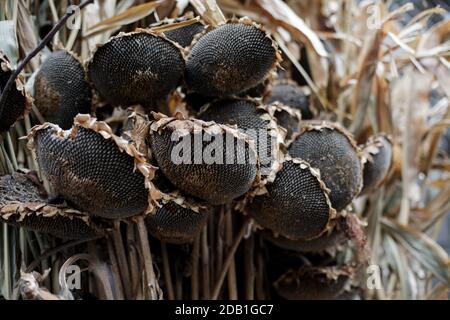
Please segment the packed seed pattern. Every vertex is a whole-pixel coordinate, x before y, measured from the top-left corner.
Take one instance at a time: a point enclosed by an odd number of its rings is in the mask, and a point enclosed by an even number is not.
[[[185,47],[189,46],[192,42],[195,36],[201,32],[205,29],[205,27],[202,23],[198,22],[193,24],[164,32],[167,38],[178,43],[180,46]]]
[[[234,138],[234,151],[233,155],[234,159],[232,164],[207,164],[203,163],[199,164],[194,164],[194,152],[191,153],[191,164],[176,164],[172,162],[171,157],[172,150],[179,142],[171,140],[172,131],[165,127],[161,133],[151,131],[149,138],[150,146],[157,162],[158,166],[171,183],[185,193],[209,202],[214,205],[225,204],[247,192],[255,179],[257,171],[257,165],[249,161],[251,157],[255,158],[254,151],[250,149],[246,142],[244,151],[239,146],[243,144]],[[225,162],[227,152],[226,143],[227,139],[223,135],[223,147],[221,151]],[[191,150],[196,150],[194,143],[194,138],[191,134]],[[203,142],[203,149],[210,144],[210,142]]]
[[[37,155],[39,163],[46,176],[54,188],[62,196],[75,207],[88,213],[106,218],[123,218],[144,212],[148,205],[147,201],[148,197],[144,182],[144,176],[134,169],[134,159],[119,149],[112,140],[106,139],[94,131],[78,126],[76,135],[73,139],[56,136],[52,127],[36,132]]]
[[[268,113],[262,109],[257,109],[257,103],[245,100],[227,99],[211,104],[205,112],[201,113],[198,118],[205,121],[213,121],[220,124],[235,125],[244,133],[248,134],[249,137],[255,141],[255,145],[257,149],[259,158],[262,164],[262,167],[271,167],[270,159],[275,155],[271,155],[271,145],[272,137],[269,131],[269,121],[261,118],[264,114],[268,116]],[[260,130],[267,130],[265,141],[266,146],[263,146],[258,136]]]
[[[70,239],[89,238],[98,234],[95,230],[87,225],[82,219],[66,217],[60,215],[45,217],[41,215],[32,214],[25,216],[22,221],[19,214],[10,217],[7,222],[11,224],[44,233],[49,233],[57,237]],[[23,204],[30,203],[46,203],[46,199],[41,193],[38,187],[23,174],[15,173],[14,174],[0,177],[0,205],[3,207],[19,202]]]
[[[145,220],[146,225],[150,234],[161,240],[176,244],[186,243],[192,241],[199,232],[206,222],[208,217],[209,212],[206,210],[202,210],[198,213],[188,208],[185,208],[173,201],[171,201],[156,209],[155,213],[148,216]]]
[[[153,108],[154,104],[163,99],[176,88],[182,78],[184,67],[184,60],[179,49],[173,44],[161,37],[147,33],[141,32],[115,37],[104,45],[98,48],[89,66],[89,76],[95,87],[108,102],[114,105],[127,106],[138,103],[148,108]]]
[[[91,90],[89,85],[86,80],[86,75],[84,69],[78,60],[65,50],[53,52],[42,65],[36,77],[34,86],[35,90],[35,103],[42,114],[48,121],[58,125],[64,129],[68,129],[72,127],[74,117],[79,113],[83,114],[90,113],[91,109]]]
[[[310,108],[310,102],[309,98],[301,89],[298,85],[289,83],[282,83],[274,86],[272,89],[270,94],[267,98],[266,103],[269,104],[273,103],[277,101],[293,108],[298,109],[301,113],[303,120],[308,120],[313,118],[313,114]]]
[[[358,193],[362,182],[362,172],[361,163],[359,158],[357,152],[348,139],[341,131],[328,128],[323,128],[320,130],[314,130],[306,131],[300,135],[293,141],[288,150],[289,154],[293,157],[302,159],[308,162],[311,166],[320,170],[321,178],[327,187],[331,190],[330,199],[333,206],[336,210],[342,210],[351,202]]]
[[[318,180],[311,172],[309,168],[304,168],[300,165],[289,160],[283,163],[283,168],[278,172],[274,182],[266,186],[268,193],[260,196],[256,196],[249,205],[250,213],[258,224],[288,238],[293,239],[311,238],[318,235],[324,230],[328,223],[330,215],[330,210],[325,193]]]
[[[270,38],[261,30],[254,26],[240,23],[230,23],[218,27],[204,35],[193,46],[186,63],[186,83],[192,90],[207,96],[222,96],[240,93],[255,86],[266,77],[276,62],[276,51]]]

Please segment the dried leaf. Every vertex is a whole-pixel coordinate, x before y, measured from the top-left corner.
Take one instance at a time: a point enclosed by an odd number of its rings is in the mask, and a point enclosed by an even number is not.
[[[396,132],[401,137],[402,145],[402,158],[401,162],[402,182],[403,189],[401,210],[399,217],[399,221],[404,224],[408,223],[410,207],[416,205],[420,199],[420,191],[417,183],[417,179],[419,172],[419,163],[422,139],[427,130],[426,119],[429,106],[429,101],[428,97],[433,77],[431,74],[421,74],[410,66],[405,70],[402,78],[392,83],[392,105],[397,107],[393,111],[393,118],[397,121]]]
[[[190,2],[195,8],[199,15],[209,24],[213,25],[217,25],[226,21],[226,20],[221,10],[217,4],[216,0],[190,0]]]
[[[386,252],[388,259],[396,274],[399,280],[399,286],[401,293],[401,299],[413,299],[412,292],[414,291],[412,286],[407,276],[411,271],[406,261],[406,257],[395,241],[388,234],[384,238],[384,242],[383,246]]]
[[[12,66],[14,67],[19,59],[19,48],[15,32],[14,23],[12,20],[6,20],[4,21],[0,21],[0,49],[8,58]]]
[[[384,34],[381,29],[377,29],[372,35],[367,37],[360,57],[358,70],[357,73],[357,80],[353,97],[352,106],[352,110],[356,112],[355,119],[349,129],[357,136],[363,128],[364,121],[367,111],[372,91],[372,86],[379,57],[380,49],[384,38]]]
[[[377,128],[379,132],[383,132],[388,134],[392,134],[394,125],[393,126],[392,111],[392,107],[389,101],[389,84],[384,77],[379,77],[375,77],[376,85],[376,110]]]
[[[401,225],[391,220],[385,218],[381,220],[383,228],[403,245],[411,254],[417,260],[427,269],[437,277],[437,278],[448,286],[450,286],[450,260],[445,250],[429,237],[425,234],[418,231],[408,226]]]
[[[200,21],[200,17],[196,17],[194,18],[179,22],[167,24],[165,24],[151,28],[152,31],[157,32],[167,32],[167,31],[176,29],[191,25],[199,21]]]
[[[33,20],[28,8],[25,7],[25,1],[19,1],[18,8],[17,33],[18,40],[20,49],[23,51],[24,56],[28,55],[32,51],[35,49],[38,43],[38,39],[36,34]],[[40,56],[39,54],[30,61],[29,66],[31,66],[31,70],[34,71],[39,67],[39,62]]]
[[[312,46],[317,54],[322,57],[328,57],[328,53],[316,33],[312,30],[309,27],[287,4],[280,0],[257,0],[257,2],[262,9],[273,19],[275,23],[290,31],[296,38],[308,45]]]
[[[117,30],[124,25],[130,24],[142,19],[153,13],[155,9],[161,5],[165,0],[158,0],[154,1],[140,5],[134,6],[130,8],[124,12],[117,15],[111,18],[109,18],[95,25],[88,30],[84,35],[85,37],[89,37],[108,30]]]

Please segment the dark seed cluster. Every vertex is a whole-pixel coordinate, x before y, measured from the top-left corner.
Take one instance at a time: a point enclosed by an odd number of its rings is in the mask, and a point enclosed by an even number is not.
[[[338,210],[344,209],[358,194],[361,188],[362,182],[362,167],[358,152],[351,139],[345,132],[332,126],[323,126],[319,125],[305,131],[296,138],[289,147],[288,151],[291,156],[296,158],[300,158],[310,163],[312,167],[319,169],[322,179],[331,191],[330,197],[333,207]]]
[[[145,220],[146,225],[150,234],[159,239],[171,243],[178,244],[192,242],[196,236],[199,233],[209,217],[210,209],[199,209],[197,212],[190,208],[176,203],[175,201],[170,201],[156,209],[155,213],[148,216]]]
[[[239,93],[253,87],[266,78],[277,61],[276,50],[271,39],[261,30],[252,24],[236,23],[227,23],[209,32],[198,40],[193,46],[187,58],[186,69],[186,83],[190,89],[206,96],[225,96]]]
[[[352,215],[349,205],[359,195],[377,188],[386,176],[392,161],[392,143],[382,135],[364,146],[366,158],[346,130],[334,123],[317,119],[330,119],[331,115],[319,115],[304,89],[292,80],[272,83],[271,75],[279,62],[278,48],[263,28],[247,19],[233,20],[215,26],[207,26],[200,22],[161,33],[151,29],[119,34],[98,47],[85,67],[69,51],[54,51],[39,69],[34,86],[36,106],[48,122],[33,129],[29,136],[31,149],[35,151],[42,174],[49,183],[52,194],[61,198],[65,206],[83,215],[83,219],[73,219],[70,214],[51,205],[42,187],[23,174],[0,177],[0,205],[4,207],[20,203],[22,211],[10,217],[6,222],[61,237],[82,238],[105,234],[86,222],[91,219],[110,222],[124,219],[129,222],[139,215],[145,215],[144,221],[149,234],[156,239],[173,244],[191,243],[199,234],[206,224],[217,219],[217,211],[229,209],[241,219],[248,219],[259,240],[282,255],[302,256],[303,262],[291,269],[282,267],[272,283],[279,297],[292,299],[333,299],[342,296],[355,270],[327,265],[320,269],[304,263],[306,254],[321,255],[337,248],[350,238],[347,231]],[[0,132],[7,130],[25,110],[27,101],[23,90],[15,87],[8,95],[0,121]],[[89,116],[92,104],[105,104],[109,107],[122,107],[123,119],[115,114],[103,122]],[[38,202],[55,212],[65,212],[46,219],[24,205]],[[1,55],[0,90],[12,72],[2,66],[7,62]],[[78,113],[89,125],[80,125]],[[92,100],[91,89],[101,98]],[[232,225],[227,232],[233,236]]]
[[[60,238],[73,239],[79,239],[90,238],[102,235],[102,231],[90,226],[82,218],[76,218],[62,214],[62,207],[49,204],[43,186],[37,184],[37,177],[18,173],[13,174],[0,177],[0,206],[3,208],[17,204],[22,204],[22,208],[18,207],[17,211],[12,215],[7,218],[0,216],[0,220],[5,220],[7,223],[44,233],[48,233]],[[37,214],[31,210],[34,209],[43,211]]]
[[[106,218],[121,218],[142,213],[147,208],[147,191],[144,184],[144,176],[134,170],[134,159],[119,149],[112,140],[106,139],[94,131],[80,127],[77,127],[73,135],[64,137],[58,135],[55,128],[49,126],[48,128],[37,131],[35,139],[37,158],[44,173],[56,192],[62,196],[75,207],[92,214]]]
[[[189,152],[183,163],[175,164],[172,159],[173,151],[179,141],[172,141],[172,133],[177,129],[172,126],[168,126],[156,131],[151,131],[149,137],[149,144],[158,166],[171,183],[184,192],[190,195],[209,202],[214,205],[227,203],[244,194],[249,190],[257,175],[257,165],[252,159],[256,159],[255,151],[250,147],[249,143],[241,138],[229,135],[232,134],[226,131],[216,134],[210,134],[211,141],[218,139],[223,142],[215,151],[221,155],[223,163],[214,162],[209,164],[202,161],[199,164],[195,157],[204,157],[203,151],[211,144],[205,141],[201,141],[201,148],[195,145],[196,136],[191,132],[185,152]],[[202,126],[206,128],[209,124],[202,122],[197,122],[201,134],[208,134]],[[178,120],[178,126],[193,124],[188,120]],[[232,143],[228,144],[226,139],[231,139]]]
[[[38,108],[40,112],[48,121],[58,125],[64,129],[71,129],[74,117],[79,113],[83,114],[90,113],[91,109],[91,89],[87,82],[85,71],[81,63],[70,53],[64,50],[60,50],[52,53],[44,62],[36,76],[34,87],[34,91],[35,104]]]
[[[320,235],[325,229],[331,216],[331,209],[327,195],[318,178],[314,176],[309,167],[303,164],[290,161],[283,162],[283,168],[278,173],[274,182],[267,186],[267,193],[261,196],[257,196],[249,206],[249,212],[259,224],[274,231],[274,232],[291,239],[310,238]]]
[[[193,41],[196,35],[201,33],[205,30],[205,26],[202,22],[198,22],[193,24],[175,29],[164,32],[167,38],[177,43],[183,47],[188,47]]]
[[[268,104],[279,102],[300,111],[302,116],[302,120],[308,120],[313,119],[314,115],[311,108],[310,101],[310,97],[305,92],[299,85],[292,81],[281,81],[274,84],[269,94],[264,101]]]
[[[161,36],[142,31],[134,33],[121,35],[111,39],[109,42],[98,48],[88,66],[89,78],[105,100],[114,105],[126,107],[134,104],[141,104],[148,109],[157,109],[158,103],[163,100],[174,90],[181,80],[184,68],[184,60],[180,49],[171,42]]]
[[[211,103],[206,109],[197,116],[204,121],[213,121],[217,123],[235,126],[244,133],[254,140],[259,159],[262,167],[270,168],[272,160],[276,155],[277,150],[272,148],[272,144],[276,143],[276,137],[271,131],[271,125],[270,120],[273,120],[267,111],[261,108],[259,103],[250,100],[240,99],[226,99]]]
[[[259,225],[291,241],[308,241],[319,236],[332,227],[336,209],[341,210],[353,200],[359,191],[362,179],[360,158],[351,140],[343,131],[328,127],[303,130],[302,117],[312,118],[307,97],[294,82],[281,82],[270,87],[268,75],[278,63],[278,52],[272,40],[261,27],[246,20],[233,20],[201,34],[206,27],[200,22],[160,34],[142,30],[116,36],[96,50],[88,65],[89,78],[102,97],[112,105],[127,106],[140,103],[147,112],[160,107],[170,93],[179,85],[184,74],[184,90],[204,98],[205,105],[196,116],[202,120],[174,117],[153,116],[139,133],[140,152],[148,148],[147,163],[157,165],[159,174],[182,196],[192,198],[190,202],[220,205],[243,200],[243,211],[248,211]],[[146,187],[146,177],[135,169],[135,159],[118,147],[115,142],[96,131],[75,125],[71,131],[62,132],[51,125],[35,133],[36,154],[43,171],[55,192],[76,208],[104,218],[125,218],[144,212],[149,204],[150,192]],[[160,202],[146,221],[151,234],[167,242],[190,242],[209,216],[202,206],[183,205],[183,201],[173,199]],[[36,85],[36,96],[52,112],[44,115],[58,124],[58,107],[62,110],[61,101],[68,100],[64,105],[78,104],[72,93],[64,93],[63,88],[68,86],[65,78],[54,71],[57,65],[73,65],[69,69],[77,72],[75,79],[85,88],[83,73],[72,56],[63,50],[54,53],[41,68]],[[285,137],[279,133],[287,132],[286,143],[294,138],[287,152],[279,143]],[[187,150],[179,150],[179,142],[174,137],[188,138]],[[275,102],[270,106],[260,104],[268,88],[273,88],[264,102]],[[205,149],[214,158],[213,162],[204,162]],[[190,46],[185,62],[180,46]],[[202,135],[200,144],[196,143],[198,126]],[[217,155],[222,153],[222,162],[216,163]],[[260,99],[241,98],[252,94]],[[76,98],[83,99],[88,96],[80,93]],[[174,155],[182,160],[179,164],[174,161]],[[221,141],[212,150],[211,145],[216,141]],[[241,93],[240,98],[227,96]],[[123,130],[139,130],[132,126]],[[232,141],[231,146],[227,141],[229,134]],[[68,123],[59,123],[67,128]]]

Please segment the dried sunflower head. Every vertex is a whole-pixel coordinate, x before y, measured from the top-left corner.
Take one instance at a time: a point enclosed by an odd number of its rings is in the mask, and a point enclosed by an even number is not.
[[[79,113],[83,114],[90,113],[91,109],[91,90],[86,78],[84,67],[78,59],[71,53],[65,50],[60,50],[54,52],[45,60],[36,76],[34,87],[34,92],[35,104],[46,120],[59,126],[64,129],[68,129],[72,127],[74,117]]]
[[[263,194],[254,197],[245,209],[255,220],[261,226],[271,230],[275,233],[292,240],[313,238],[319,236],[329,228],[331,220],[335,218],[335,210],[331,207],[328,192],[317,171],[312,168],[308,163],[298,159],[288,159],[283,163],[281,171],[277,172],[274,182],[266,185],[267,192]]]
[[[248,140],[247,136],[230,127],[200,120],[171,118],[158,115],[158,119],[151,124],[150,131],[148,138],[150,148],[159,168],[172,184],[185,193],[206,201],[214,205],[227,203],[247,192],[257,178],[258,168],[253,142]]]
[[[189,89],[206,96],[226,96],[240,93],[255,86],[266,78],[276,66],[279,60],[278,50],[274,42],[260,26],[246,19],[234,20],[217,27],[204,35],[194,42],[187,58],[185,79]]]
[[[302,124],[302,128],[300,133],[290,145],[288,151],[290,156],[302,159],[308,162],[313,167],[320,171],[320,175],[326,186],[331,190],[330,197],[331,202],[334,208],[338,210],[344,209],[358,194],[362,185],[362,166],[360,158],[360,153],[354,141],[348,132],[335,124],[327,122],[311,122]]]
[[[393,149],[392,144],[387,136],[379,135],[369,139],[369,140],[363,147],[364,158],[363,181],[363,187],[360,193],[362,195],[372,191],[381,184],[386,177],[392,164],[393,158]]]
[[[94,54],[88,65],[88,73],[90,79],[103,98],[111,104],[125,107],[135,104],[140,104],[148,110],[155,110],[160,103],[175,89],[181,80],[185,66],[183,55],[180,47],[161,34],[153,33],[149,31],[140,30],[136,32],[121,34],[112,38],[105,44],[99,47]]]
[[[35,175],[31,173],[27,174],[17,173],[0,177],[0,221],[32,230],[44,233],[48,233],[57,237],[69,239],[81,239],[101,236],[105,234],[105,229],[100,224],[94,223],[87,214],[65,206],[61,204],[50,204],[47,198],[47,194]]]
[[[71,130],[63,131],[58,127],[48,123],[34,128],[29,136],[29,144],[31,148],[35,149],[40,167],[55,191],[76,208],[97,216],[108,218],[124,218],[152,210],[152,203],[153,197],[157,192],[151,182],[155,168],[147,164],[144,157],[137,151],[135,147],[123,139],[115,136],[107,125],[85,115],[78,115],[75,120],[75,125]]]

